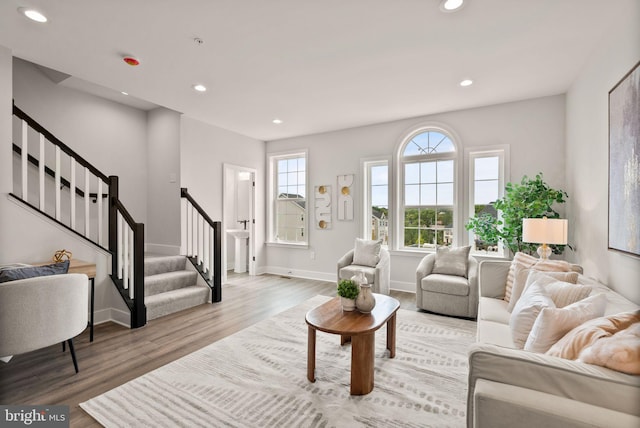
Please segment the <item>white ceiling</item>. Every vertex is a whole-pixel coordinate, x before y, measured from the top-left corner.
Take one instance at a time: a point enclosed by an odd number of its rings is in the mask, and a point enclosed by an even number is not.
[[[441,13],[438,0],[64,0],[1,0],[0,5],[0,44],[13,50],[13,55],[73,76],[79,89],[89,81],[114,92],[126,91],[136,98],[182,112],[199,120],[262,140],[272,140],[448,111],[562,93],[568,89],[596,44],[634,0],[467,0],[466,6],[456,13]],[[32,22],[16,11],[21,5],[37,8],[50,19],[45,25]],[[127,66],[121,59],[124,54],[133,54],[142,61],[139,67]],[[210,89],[205,93],[196,93],[191,85],[202,82]],[[474,79],[474,85],[465,89],[457,85],[464,78]],[[276,116],[285,122],[279,126],[271,123]],[[195,36],[205,40],[202,46],[194,42]]]

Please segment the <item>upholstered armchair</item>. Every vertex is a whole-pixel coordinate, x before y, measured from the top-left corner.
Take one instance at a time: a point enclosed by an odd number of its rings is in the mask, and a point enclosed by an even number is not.
[[[345,279],[351,279],[359,271],[363,271],[368,283],[372,285],[372,292],[389,295],[390,286],[390,256],[388,250],[381,246],[381,241],[372,241],[356,239],[355,248],[348,251],[343,257],[338,260],[337,267],[337,275],[338,281]]]
[[[478,280],[477,276],[478,264],[475,258],[468,256],[468,249],[464,254],[458,254],[458,262],[456,266],[447,263],[438,265],[436,260],[439,254],[430,254],[423,258],[416,271],[416,304],[418,308],[436,313],[461,317],[476,318],[478,305]],[[459,261],[463,255],[462,262]]]
[[[58,345],[66,341],[69,345],[76,373],[78,368],[72,340],[87,327],[88,315],[88,277],[83,274],[62,274],[24,279],[0,283],[0,357],[6,357],[28,352],[53,345]]]

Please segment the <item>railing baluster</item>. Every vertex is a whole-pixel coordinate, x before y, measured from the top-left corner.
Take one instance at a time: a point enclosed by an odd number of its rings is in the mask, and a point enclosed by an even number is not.
[[[193,247],[192,252],[192,256],[197,256],[197,235],[196,237],[197,230],[196,223],[197,213],[197,209],[196,211],[192,205],[192,232],[193,236],[192,238],[193,240],[192,245]]]
[[[22,145],[21,150],[22,184],[22,194],[21,196],[24,201],[28,201],[28,129],[27,122],[23,120],[22,123]]]
[[[205,273],[208,271],[209,262],[209,225],[203,221],[203,234],[202,232],[203,240],[203,257],[202,268]]]
[[[208,275],[210,282],[213,278],[214,270],[214,265],[215,257],[217,257],[216,253],[215,255],[214,234],[213,236],[214,231],[212,227],[209,228],[209,233],[210,249],[212,250],[212,254],[210,255],[209,264],[209,270]]]
[[[84,170],[84,190],[85,194],[84,207],[84,235],[89,238],[90,232],[90,209],[89,200],[88,196],[90,191],[90,173],[89,169],[85,167]]]
[[[121,214],[118,211],[117,218],[117,249],[116,253],[117,261],[117,275],[119,279],[122,279],[122,247],[123,247],[122,240],[123,219]],[[125,287],[126,289],[126,284],[123,284]]]
[[[103,204],[102,197],[103,187],[103,183],[102,179],[98,177],[97,203],[98,215],[98,244],[102,246],[103,244]],[[88,193],[85,193],[85,200],[89,199]]]
[[[201,221],[202,219],[199,213],[197,213],[196,218],[197,223],[196,227],[197,239],[197,256],[196,260],[198,265],[200,265],[202,261],[202,236]]]
[[[129,240],[128,235],[129,229],[128,225],[123,225],[121,238],[123,243],[122,253],[123,259],[123,284],[125,289],[129,289],[129,297],[132,298],[132,288],[129,287],[129,258],[128,254]]]
[[[40,211],[45,212],[45,138],[43,134],[39,134],[39,197],[39,207]]]
[[[56,146],[55,149],[55,219],[60,221],[61,215],[61,178],[60,163],[61,151],[59,146]]]
[[[74,158],[70,158],[70,190],[69,188],[70,196],[70,226],[74,231],[76,228],[76,162]],[[85,199],[88,199],[88,195],[85,191]]]

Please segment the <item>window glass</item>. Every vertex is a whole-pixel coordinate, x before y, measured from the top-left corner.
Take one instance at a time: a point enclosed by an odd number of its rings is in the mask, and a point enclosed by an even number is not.
[[[274,166],[275,188],[275,198],[272,235],[271,239],[276,242],[297,244],[306,243],[306,172],[305,168],[306,160],[304,155],[274,156],[271,161]]]

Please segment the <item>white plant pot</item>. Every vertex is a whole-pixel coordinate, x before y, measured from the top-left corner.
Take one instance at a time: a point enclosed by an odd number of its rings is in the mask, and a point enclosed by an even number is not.
[[[342,307],[343,311],[354,311],[356,307],[355,303],[355,299],[349,299],[342,297],[341,298]]]

